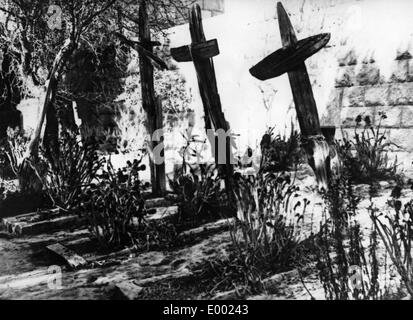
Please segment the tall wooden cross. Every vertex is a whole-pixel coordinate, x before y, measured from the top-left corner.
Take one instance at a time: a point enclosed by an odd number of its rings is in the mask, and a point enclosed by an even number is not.
[[[149,147],[149,159],[151,178],[152,194],[160,196],[166,192],[166,184],[165,165],[164,161],[153,159],[156,155],[153,151],[159,144],[163,142],[163,137],[152,137],[157,130],[163,129],[163,118],[161,102],[155,95],[154,84],[154,69],[152,62],[160,69],[167,69],[167,64],[153,53],[153,47],[161,44],[155,41],[151,41],[151,36],[150,31],[148,14],[145,0],[141,0],[138,13],[139,17],[138,23],[139,31],[139,42],[132,38],[127,38],[120,33],[116,33],[120,40],[129,46],[137,50],[139,57],[140,73],[142,97],[142,106],[147,116],[146,123],[147,131],[150,136]],[[161,157],[165,156],[161,150]]]
[[[204,34],[200,5],[196,4],[191,8],[189,24],[192,44],[176,48],[171,48],[171,54],[174,59],[179,62],[187,62],[192,61],[195,67],[198,80],[198,84],[201,97],[203,103],[205,120],[205,130],[214,128],[216,130],[222,129],[227,133],[230,128],[228,123],[225,118],[222,108],[217,86],[214,66],[212,58],[219,54],[218,44],[216,39],[207,41]],[[218,163],[219,156],[217,155],[218,147],[215,142],[215,163],[224,171],[227,190],[231,190],[231,178],[233,171],[233,167],[231,163],[231,141],[227,137],[226,146],[226,164]]]
[[[266,80],[288,73],[289,80],[292,91],[294,102],[303,140],[303,146],[307,153],[310,164],[315,172],[318,182],[325,187],[330,174],[329,163],[329,147],[322,133],[317,108],[312,89],[309,77],[305,64],[305,60],[317,52],[325,46],[330,39],[330,33],[325,33],[314,36],[298,41],[288,15],[280,2],[277,2],[277,10],[280,33],[283,47],[265,58],[249,70],[252,75],[260,80]]]

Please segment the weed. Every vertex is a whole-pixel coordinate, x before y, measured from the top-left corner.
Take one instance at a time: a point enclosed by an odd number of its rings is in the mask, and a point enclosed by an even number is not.
[[[377,236],[376,227],[371,229],[369,249],[363,242],[363,236],[359,224],[355,219],[358,204],[360,200],[354,193],[351,181],[344,173],[341,177],[331,180],[328,192],[324,195],[327,211],[324,223],[316,238],[317,258],[317,267],[319,271],[319,276],[324,288],[326,299],[345,300],[354,299],[359,300],[378,299],[383,295],[378,281],[379,267],[377,253]]]
[[[356,123],[353,140],[345,136],[342,141],[337,142],[336,147],[344,166],[348,171],[352,180],[357,183],[368,183],[375,181],[395,178],[397,169],[397,157],[393,162],[389,159],[388,154],[391,147],[399,148],[392,142],[386,140],[387,131],[382,129],[381,122],[387,117],[385,113],[379,113],[380,119],[378,125],[374,127],[369,116],[363,117],[360,115],[355,119]],[[361,125],[364,121],[364,126]]]
[[[396,187],[392,192],[392,196],[388,203],[393,210],[393,212],[385,214],[377,212],[377,209],[371,213],[371,218],[384,245],[389,256],[401,278],[410,296],[413,297],[413,271],[412,254],[413,222],[413,200],[410,200],[403,205],[400,199],[400,187]]]
[[[228,207],[226,194],[222,184],[223,179],[219,174],[214,164],[201,164],[197,167],[187,164],[190,169],[190,174],[183,174],[177,173],[174,179],[170,179],[169,182],[175,192],[181,196],[180,213],[180,222],[189,220],[201,222],[200,221],[212,220],[226,214],[226,208]]]
[[[251,288],[258,291],[262,289],[261,277],[271,272],[278,272],[291,268],[295,260],[299,243],[297,235],[297,226],[301,218],[301,214],[296,215],[298,207],[302,205],[298,202],[294,203],[293,199],[297,196],[298,189],[291,180],[289,174],[283,173],[269,173],[257,178],[251,176],[244,177],[237,173],[235,177],[236,195],[238,211],[238,218],[231,234],[233,244],[244,268],[245,275]]]
[[[303,152],[300,146],[300,135],[295,131],[293,125],[289,136],[277,134],[276,136],[274,133],[274,128],[269,129],[264,135],[261,142],[262,159],[260,166],[262,172],[279,172],[294,169],[294,166],[303,161]]]
[[[135,228],[133,218],[137,218],[138,227],[141,224],[147,212],[144,200],[141,193],[141,184],[136,175],[137,172],[146,169],[140,163],[140,158],[131,169],[126,183],[119,181],[120,177],[113,167],[109,160],[106,166],[106,169],[96,183],[91,185],[84,194],[79,196],[79,203],[78,210],[80,214],[86,216],[90,230],[102,246],[111,247],[117,247],[130,244],[134,242],[133,232]]]
[[[89,186],[96,177],[97,172],[101,169],[104,160],[99,158],[96,151],[96,146],[93,142],[83,141],[75,134],[67,131],[62,130],[58,148],[55,152],[47,153],[42,150],[43,160],[47,165],[46,172],[40,172],[37,166],[34,167],[39,179],[43,183],[43,187],[55,206],[65,210],[72,210],[77,204],[77,200],[81,193]]]

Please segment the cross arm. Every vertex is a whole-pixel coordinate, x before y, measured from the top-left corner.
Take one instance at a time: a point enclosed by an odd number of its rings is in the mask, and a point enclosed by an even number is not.
[[[213,39],[214,40],[209,40],[204,42],[198,43],[193,44],[188,46],[183,46],[176,48],[171,48],[171,54],[174,59],[179,62],[188,62],[193,60],[193,58],[204,59],[212,58],[220,53],[217,40]]]
[[[120,33],[116,32],[115,31],[115,35],[124,43],[129,46],[133,48],[144,55],[151,60],[155,62],[155,63],[161,70],[165,70],[169,68],[168,67],[166,63],[161,59],[153,53],[145,48],[143,44],[140,42],[129,39]],[[160,44],[159,42],[152,42],[148,45],[155,46],[156,46]]]
[[[293,70],[300,66],[306,59],[316,53],[326,45],[330,39],[330,33],[324,33],[298,41],[295,45],[284,47],[276,51],[267,57],[249,70],[252,75],[260,80],[265,80],[276,77]]]

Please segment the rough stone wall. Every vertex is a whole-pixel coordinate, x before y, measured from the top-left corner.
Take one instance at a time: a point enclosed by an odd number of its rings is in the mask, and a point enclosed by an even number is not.
[[[398,145],[401,148],[394,148],[394,154],[405,169],[411,170],[411,158],[410,154],[413,150],[413,61],[410,53],[404,52],[397,55],[394,60],[389,62],[392,66],[390,78],[382,76],[379,67],[373,59],[366,61],[359,61],[351,50],[346,56],[338,60],[337,77],[335,81],[335,91],[332,96],[332,100],[327,107],[327,112],[322,119],[322,125],[334,125],[339,129],[337,136],[341,137],[343,133],[351,137],[355,127],[355,118],[359,115],[370,117],[374,125],[380,124],[386,132],[388,140]],[[387,118],[381,119],[381,113],[385,112]]]

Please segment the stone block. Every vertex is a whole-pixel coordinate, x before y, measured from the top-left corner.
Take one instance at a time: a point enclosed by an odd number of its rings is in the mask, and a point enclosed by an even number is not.
[[[403,107],[398,107],[402,109],[401,122],[401,127],[413,127],[413,106],[401,106]]]
[[[413,62],[411,59],[408,63],[408,68],[407,81],[413,81]]]
[[[411,56],[410,52],[406,51],[398,51],[397,53],[396,60],[407,60],[412,58],[412,54]]]
[[[354,85],[355,83],[355,67],[353,66],[344,66],[346,67],[342,67],[338,68],[338,73],[335,82],[335,86],[338,87],[350,87]]]
[[[356,125],[356,118],[360,115],[364,120],[364,117],[369,116],[372,122],[374,119],[375,109],[377,108],[373,107],[345,107],[347,108],[342,108],[341,114],[341,118],[342,122],[341,125],[345,128],[351,127],[355,127]]]
[[[412,82],[409,82],[405,83],[399,83],[390,85],[389,99],[388,101],[390,105],[406,105],[413,104],[413,84]]]
[[[401,148],[401,150],[399,151],[409,152],[413,151],[413,129],[403,128],[399,128],[401,129],[391,129],[390,132],[390,136],[389,141],[395,144]]]
[[[367,87],[365,90],[365,105],[368,106],[382,106],[387,104],[387,101],[389,93],[389,85],[383,85],[379,86]]]
[[[325,112],[321,115],[320,121],[321,125],[326,126],[336,126],[340,125],[340,118],[341,104],[343,92],[343,88],[339,88],[337,89],[332,91],[328,102],[326,108]]]
[[[369,85],[375,85],[379,83],[380,81],[380,73],[379,69],[376,64],[363,64],[361,68],[356,76],[356,82],[357,84],[362,86]]]
[[[398,151],[400,152],[395,152],[389,153],[389,157],[392,162],[395,161],[399,170],[399,171],[403,171],[407,176],[411,176],[413,173],[413,168],[412,164],[413,158],[412,153],[408,152]]]
[[[374,118],[374,125],[379,125],[379,122],[380,123],[382,127],[396,127],[396,128],[400,127],[402,110],[400,107],[396,106],[390,107],[392,106],[383,106],[379,107],[376,107]]]
[[[353,49],[350,51],[345,53],[340,57],[338,59],[339,66],[345,66],[356,65],[357,63],[357,57]]]
[[[395,82],[403,82],[407,81],[409,65],[409,60],[396,60],[393,62],[392,73],[390,77],[390,81]]]
[[[342,106],[345,107],[361,107],[365,106],[365,88],[363,87],[352,87],[350,88],[345,88],[343,92]]]

